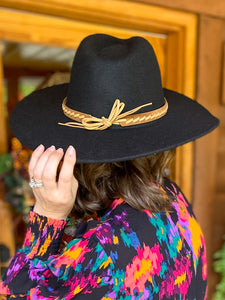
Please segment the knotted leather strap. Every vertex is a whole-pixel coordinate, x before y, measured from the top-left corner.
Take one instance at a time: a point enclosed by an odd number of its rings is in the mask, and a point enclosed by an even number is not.
[[[63,111],[66,116],[75,121],[76,122],[58,123],[60,125],[78,128],[81,128],[89,130],[103,130],[108,128],[114,124],[124,126],[122,127],[128,126],[146,123],[160,118],[165,115],[168,109],[168,104],[165,98],[165,104],[161,107],[155,110],[137,114],[133,114],[142,108],[148,106],[152,105],[152,103],[148,103],[140,106],[124,113],[121,113],[126,105],[117,98],[114,103],[108,118],[104,116],[100,118],[95,117],[91,115],[74,110],[68,107],[66,104],[67,97],[63,100],[62,107]]]

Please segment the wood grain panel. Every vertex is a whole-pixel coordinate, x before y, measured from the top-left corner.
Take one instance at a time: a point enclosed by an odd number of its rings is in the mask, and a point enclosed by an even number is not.
[[[1,43],[0,45],[0,117],[0,153],[3,153],[7,151],[7,141],[6,122],[6,113],[5,106],[3,102],[3,71],[2,58],[1,47]]]
[[[218,154],[218,143],[220,135],[220,127],[213,132],[197,140],[195,144],[195,163],[194,176],[195,180],[194,185],[194,208],[205,235],[207,248],[208,258],[209,284],[209,299],[211,299],[215,286],[213,274],[213,266],[212,262],[213,258],[213,254],[216,245],[212,243],[213,223],[212,215],[215,208],[214,202],[216,201],[217,176]],[[221,100],[221,75],[222,43],[224,35],[225,22],[221,20],[201,15],[199,25],[199,40],[198,63],[197,100],[212,112],[214,115],[219,116]]]
[[[140,26],[142,21],[142,30],[149,26],[153,26],[154,28],[153,32],[164,32],[170,30],[169,26],[176,28],[178,24],[185,24],[193,18],[193,14],[188,14],[187,12],[177,11],[171,9],[149,5],[135,3],[131,1],[122,1],[112,0],[108,1],[102,0],[81,0],[83,1],[65,0],[61,1],[55,0],[35,1],[37,0],[0,0],[0,6],[10,8],[49,15],[60,16],[68,19],[81,20],[90,22],[121,26],[125,29],[132,21],[133,25],[137,21],[136,25]],[[155,22],[159,23],[155,27]],[[138,0],[134,2],[142,2]],[[174,13],[177,16],[174,18]]]
[[[222,82],[221,87],[221,101],[222,105],[224,105],[225,107],[225,42],[224,42],[222,47],[223,49],[222,58],[223,56],[222,61],[222,73],[221,84]]]
[[[220,120],[219,134],[220,138],[218,140],[218,152],[221,153],[225,153],[225,105],[222,104],[219,109],[218,115]],[[225,82],[223,84],[225,87]],[[224,185],[225,187],[225,182]]]
[[[190,1],[184,0],[175,0],[171,1],[165,0],[133,0],[131,1],[146,3],[167,7],[184,11],[189,11],[194,13],[203,14],[209,15],[221,18],[225,18],[225,7],[224,0],[188,0]]]

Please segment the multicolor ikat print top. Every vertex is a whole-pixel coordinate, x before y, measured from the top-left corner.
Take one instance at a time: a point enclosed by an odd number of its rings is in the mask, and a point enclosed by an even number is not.
[[[107,300],[114,299],[166,299],[195,300],[206,299],[207,278],[205,245],[202,233],[189,204],[178,187],[166,179],[165,188],[170,195],[174,199],[172,212],[152,213],[148,211],[139,211],[131,207],[121,199],[116,199],[105,213],[97,219],[90,219],[82,223],[78,229],[74,238],[60,251],[60,245],[66,221],[55,220],[40,216],[33,212],[30,213],[30,220],[24,243],[12,259],[7,274],[0,283],[0,294],[5,294],[6,299],[63,299],[67,300],[74,299],[78,300],[95,299]]]

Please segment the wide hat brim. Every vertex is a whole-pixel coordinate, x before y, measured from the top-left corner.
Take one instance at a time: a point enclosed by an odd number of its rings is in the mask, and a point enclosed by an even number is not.
[[[24,145],[33,150],[40,144],[43,144],[46,148],[54,144],[56,148],[62,147],[65,151],[69,145],[73,145],[77,151],[77,163],[97,163],[121,161],[129,160],[150,155],[172,149],[176,147],[196,139],[208,133],[218,126],[219,120],[212,115],[203,107],[195,101],[179,93],[164,88],[164,95],[168,103],[168,110],[166,115],[157,120],[148,123],[126,127],[122,127],[118,125],[113,125],[109,128],[105,130],[89,130],[77,128],[73,128],[59,125],[58,122],[67,122],[71,121],[62,111],[62,102],[68,91],[68,84],[62,84],[34,92],[21,101],[14,109],[10,117],[10,126],[13,133],[21,142]]]

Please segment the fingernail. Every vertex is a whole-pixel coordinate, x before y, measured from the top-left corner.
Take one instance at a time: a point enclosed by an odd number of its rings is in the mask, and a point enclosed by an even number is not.
[[[63,149],[62,148],[58,148],[57,151],[60,155],[61,154],[63,153]]]
[[[68,152],[71,157],[74,153],[74,147],[70,145],[68,149]]]
[[[55,146],[53,145],[50,147],[49,148],[50,151],[54,151],[55,150]]]
[[[39,151],[43,151],[44,150],[44,146],[41,144],[40,144],[37,149]]]

